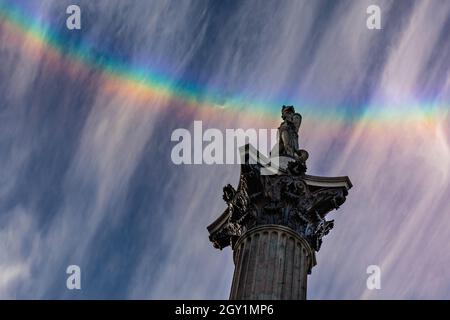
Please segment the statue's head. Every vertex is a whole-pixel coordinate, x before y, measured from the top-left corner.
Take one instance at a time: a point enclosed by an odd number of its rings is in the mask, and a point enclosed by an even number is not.
[[[284,120],[289,119],[295,114],[295,110],[293,105],[289,106],[283,105],[281,111],[283,121]]]
[[[228,202],[232,200],[235,194],[235,191],[233,187],[229,184],[227,184],[223,189],[223,197],[224,201],[228,203]]]

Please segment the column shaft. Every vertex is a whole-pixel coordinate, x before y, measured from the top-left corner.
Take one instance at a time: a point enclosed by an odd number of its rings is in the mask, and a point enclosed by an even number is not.
[[[264,225],[252,229],[245,233],[236,243],[234,247],[234,258],[235,268],[230,296],[230,299],[252,299],[256,300],[269,299],[277,300],[284,299],[292,299],[301,300],[306,299],[307,278],[308,272],[311,268],[314,260],[314,254],[308,243],[299,235],[289,228],[278,225]]]

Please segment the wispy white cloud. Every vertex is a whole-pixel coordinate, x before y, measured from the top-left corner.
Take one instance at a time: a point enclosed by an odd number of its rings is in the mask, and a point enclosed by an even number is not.
[[[450,98],[448,67],[440,56],[430,65],[430,59],[435,56],[450,8],[431,1],[416,3],[392,35],[365,29],[366,7],[372,1],[344,2],[327,6],[320,2],[268,2],[266,6],[250,1],[235,6],[216,33],[211,36],[211,8],[194,2],[153,2],[135,6],[122,2],[114,9],[108,0],[89,4],[89,9],[105,14],[85,32],[90,40],[100,39],[108,29],[117,42],[130,38],[126,59],[139,63],[149,51],[155,65],[164,66],[180,78],[199,54],[203,56],[206,73],[213,69],[205,84],[234,89],[238,83],[243,92],[260,92],[261,99],[269,99],[283,94],[288,85],[294,99],[302,100],[305,91],[323,101],[333,101],[338,111],[349,97],[366,90],[374,103],[373,108],[394,108],[411,98],[420,98],[420,84],[432,88],[434,79],[446,72],[446,82],[429,99],[443,105]],[[427,110],[419,104],[406,111],[424,115],[423,120],[412,123],[364,122],[351,126],[345,123],[328,128],[331,123],[311,123],[305,116],[300,142],[311,154],[309,169],[311,174],[336,175],[349,174],[354,184],[347,202],[335,215],[336,227],[326,238],[310,279],[309,298],[444,298],[449,296],[448,282],[450,274],[445,268],[450,262],[450,257],[443,248],[449,242],[447,193],[450,185],[450,149],[447,112],[442,109],[442,119],[425,117]],[[125,204],[138,167],[146,157],[149,142],[170,153],[169,137],[160,133],[162,119],[167,120],[165,110],[174,102],[164,99],[141,102],[139,92],[104,93],[95,81],[88,83],[92,97],[74,145],[73,154],[63,174],[58,206],[53,215],[42,217],[35,194],[30,202],[18,197],[0,217],[0,296],[6,298],[74,297],[64,287],[64,266],[75,263],[90,269],[95,258],[106,244],[98,239],[120,228],[130,213]],[[143,232],[132,236],[145,238],[136,265],[131,266],[128,285],[121,288],[129,298],[227,298],[233,270],[231,250],[217,251],[209,243],[206,227],[225,207],[221,197],[221,187],[227,183],[237,184],[239,166],[176,166],[169,163],[159,179],[149,182],[160,187],[151,197],[160,201],[148,215],[154,217],[147,229],[159,233],[157,238]],[[21,175],[43,141],[30,139],[25,108],[36,78],[42,71],[39,58],[29,59],[24,48],[11,48],[0,41],[3,60],[0,65],[11,73],[8,91],[17,108],[4,111],[18,121],[0,128],[7,138],[2,140],[0,201],[9,202]],[[382,269],[382,291],[366,291],[366,266],[377,263]],[[222,119],[220,127],[244,127],[250,125],[244,118]],[[394,1],[377,1],[386,15],[396,8]],[[50,1],[42,12],[42,17],[64,4]],[[389,48],[378,48],[382,37],[390,37]],[[49,164],[40,164],[39,170],[56,170]],[[154,157],[155,168],[163,160]],[[299,65],[304,73],[297,75]],[[117,260],[128,259],[118,254]]]

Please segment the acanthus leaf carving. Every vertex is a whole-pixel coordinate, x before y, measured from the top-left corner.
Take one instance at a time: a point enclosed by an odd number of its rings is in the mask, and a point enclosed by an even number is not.
[[[229,183],[223,189],[223,198],[227,205],[228,219],[217,234],[212,235],[212,240],[220,238],[217,242],[222,243],[226,240],[231,245],[246,231],[255,226],[267,224],[277,224],[289,227],[305,238],[314,250],[318,251],[321,247],[322,239],[334,227],[334,220],[328,221],[324,218],[328,212],[339,207],[344,202],[347,192],[345,188],[330,188],[324,187],[312,190],[308,185],[302,175],[295,175],[289,174],[264,176],[260,175],[257,165],[247,165],[241,176],[239,185],[236,191]]]

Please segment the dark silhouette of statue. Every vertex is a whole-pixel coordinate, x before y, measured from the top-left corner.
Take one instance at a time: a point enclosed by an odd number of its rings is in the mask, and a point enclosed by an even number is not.
[[[278,129],[279,131],[279,154],[289,156],[293,158],[297,158],[297,153],[299,149],[298,142],[298,131],[300,127],[302,119],[301,115],[299,113],[295,113],[295,110],[293,106],[283,106],[281,112],[283,121]]]
[[[288,157],[293,159],[293,160],[288,167],[297,173],[302,173],[306,171],[306,161],[309,157],[307,150],[299,149],[298,134],[302,120],[302,116],[298,113],[296,113],[293,106],[287,106],[283,105],[281,112],[283,121],[278,129],[278,155]]]

